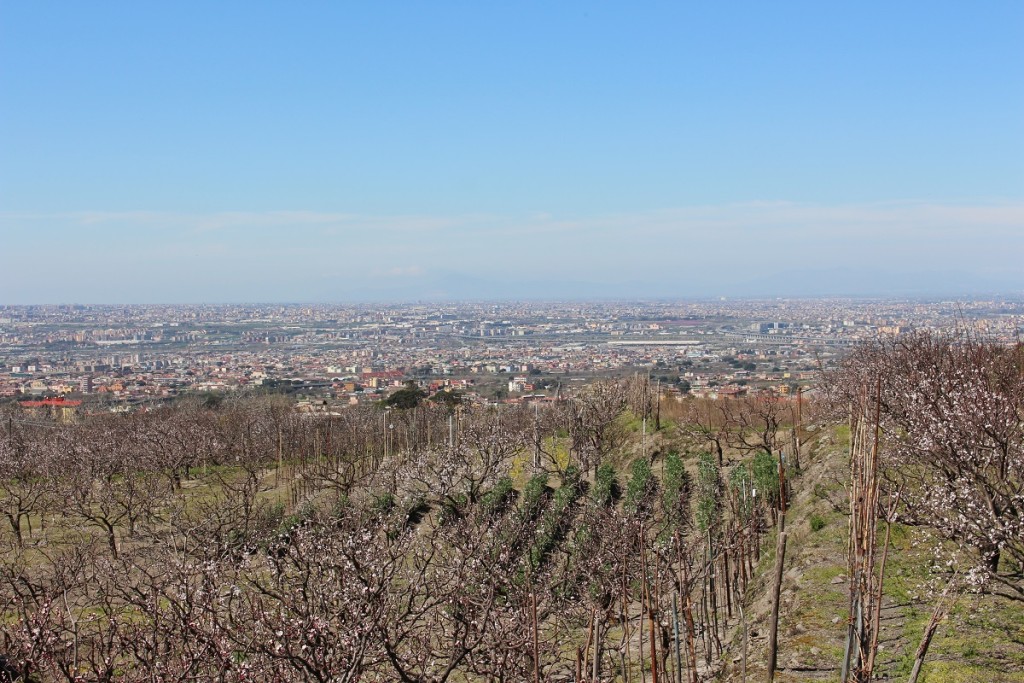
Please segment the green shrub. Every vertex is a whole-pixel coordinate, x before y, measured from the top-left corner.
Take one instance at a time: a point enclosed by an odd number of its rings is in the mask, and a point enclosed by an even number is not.
[[[569,465],[561,475],[562,486],[580,486],[583,478],[579,466],[572,464],[574,465]]]
[[[686,469],[681,457],[675,452],[671,452],[666,456],[662,495],[662,504],[666,519],[670,527],[675,530],[683,530],[688,519],[689,505],[689,496],[691,485],[690,476]]]
[[[828,524],[824,517],[816,513],[811,515],[809,520],[812,531],[817,532],[824,528]]]
[[[753,459],[753,475],[754,485],[757,490],[757,496],[767,504],[775,505],[779,497],[779,483],[778,464],[775,458],[767,452],[760,452]]]
[[[581,488],[577,480],[574,484],[570,478],[568,482],[555,491],[550,507],[539,522],[534,542],[530,549],[528,560],[531,571],[537,570],[561,539],[565,531],[564,525],[571,505],[579,498]]]
[[[613,502],[616,496],[618,486],[614,468],[610,463],[605,463],[599,467],[595,475],[595,482],[591,494],[591,499],[599,506],[608,506]]]
[[[392,510],[395,504],[395,499],[393,494],[389,493],[382,493],[373,497],[373,509],[375,513],[383,514]]]
[[[539,473],[529,480],[523,490],[522,502],[520,509],[523,515],[527,518],[532,518],[539,514],[542,505],[547,491],[547,473]]]
[[[637,514],[645,514],[649,511],[650,499],[656,485],[650,465],[645,458],[638,458],[632,463],[630,480],[627,484],[624,505],[627,512]]]
[[[701,453],[698,457],[697,498],[696,521],[699,529],[704,534],[717,528],[721,521],[721,499],[722,487],[720,474],[718,466],[713,455],[709,453]]]
[[[503,477],[497,483],[494,488],[483,495],[480,502],[482,513],[489,515],[494,515],[504,510],[507,506],[512,497],[514,491],[512,479],[509,477]]]

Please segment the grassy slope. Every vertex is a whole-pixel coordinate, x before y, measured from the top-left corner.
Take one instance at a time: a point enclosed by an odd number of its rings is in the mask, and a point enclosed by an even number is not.
[[[778,681],[838,681],[845,640],[848,595],[847,574],[847,516],[844,483],[849,476],[844,429],[830,430],[813,443],[810,456],[805,458],[803,475],[794,482],[795,495],[786,526],[790,536],[786,557],[779,630]],[[1024,682],[1024,605],[988,595],[964,594],[947,619],[941,624],[927,656],[921,681],[955,683],[973,681]],[[922,632],[931,614],[935,586],[942,584],[942,575],[932,574],[933,546],[919,529],[895,528],[887,567],[877,671],[880,680],[906,680]],[[747,675],[750,680],[765,680],[770,602],[770,578],[775,559],[775,538],[773,533],[766,540],[757,582],[748,598],[748,617],[752,623]],[[722,680],[739,681],[740,634],[736,635]],[[816,514],[825,525],[814,531],[809,520]]]

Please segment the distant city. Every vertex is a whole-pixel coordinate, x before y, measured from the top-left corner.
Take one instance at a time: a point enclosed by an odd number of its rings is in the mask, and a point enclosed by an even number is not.
[[[666,392],[720,398],[767,390],[784,394],[812,381],[819,368],[831,364],[858,341],[919,328],[944,330],[960,327],[987,338],[1010,342],[1019,338],[1024,327],[1024,302],[1017,300],[932,301],[918,300],[775,299],[613,303],[490,303],[371,305],[52,305],[0,307],[0,397],[59,414],[73,409],[132,410],[190,394],[225,395],[254,391],[288,394],[301,405],[337,407],[379,401],[412,381],[429,394],[451,390],[472,402],[550,400],[594,379],[644,372]]]

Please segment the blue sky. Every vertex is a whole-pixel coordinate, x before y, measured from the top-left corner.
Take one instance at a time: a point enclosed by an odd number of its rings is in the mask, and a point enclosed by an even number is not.
[[[0,269],[0,303],[58,302],[297,301],[496,297],[686,296],[774,294],[1024,292],[1024,2],[701,3],[315,3],[16,3],[0,2]]]

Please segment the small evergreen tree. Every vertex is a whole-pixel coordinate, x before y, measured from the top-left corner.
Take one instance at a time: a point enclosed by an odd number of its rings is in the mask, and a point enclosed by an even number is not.
[[[671,452],[666,456],[662,495],[662,504],[668,529],[672,531],[683,531],[689,518],[689,511],[691,479],[680,456],[676,452]]]

